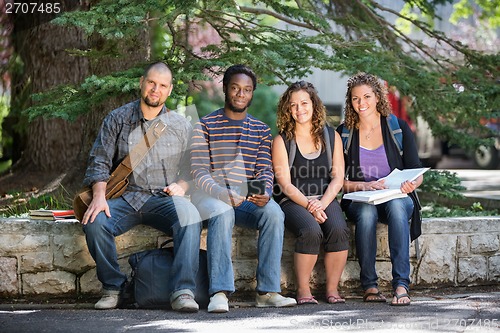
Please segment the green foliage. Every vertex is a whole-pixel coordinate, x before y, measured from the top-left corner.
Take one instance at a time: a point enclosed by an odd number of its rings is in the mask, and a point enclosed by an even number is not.
[[[9,111],[9,101],[10,99],[5,95],[0,95],[0,157],[3,157],[3,146],[4,146],[3,142],[4,142],[2,130],[3,119],[8,115]],[[0,166],[0,174],[2,170]]]
[[[278,133],[276,125],[277,107],[279,96],[269,87],[262,85],[255,90],[253,100],[248,112],[260,120],[266,123],[271,129],[273,136],[277,135]]]
[[[276,111],[279,97],[269,86],[259,85],[255,91],[251,106],[250,107],[248,112],[260,120],[266,123],[271,129],[273,136],[277,134],[276,121]],[[192,101],[196,106],[200,118],[224,106],[224,95],[220,92],[213,92],[211,96],[205,88],[192,96]]]
[[[8,194],[11,198],[11,203],[0,209],[0,217],[12,217],[27,216],[30,210],[46,209],[55,210],[61,210],[72,209],[72,197],[63,187],[59,187],[54,193],[27,197],[21,192],[16,192],[14,191]]]
[[[460,179],[456,173],[445,170],[430,170],[425,173],[423,182],[419,188],[422,192],[431,193],[437,196],[448,198],[454,198],[459,199],[464,197],[462,193],[466,188],[459,184],[461,183]]]
[[[480,203],[474,203],[470,208],[466,207],[454,206],[450,207],[444,206],[434,203],[429,203],[422,208],[422,218],[449,217],[461,217],[484,216],[492,216],[499,215],[500,213],[498,210],[484,210]]]
[[[459,0],[454,6],[455,10],[450,19],[451,23],[458,23],[460,19],[467,18],[474,15],[474,14],[479,13],[479,18],[482,20],[487,20],[490,26],[494,29],[500,27],[500,0],[477,0],[473,2],[469,0]]]
[[[262,84],[289,83],[308,76],[313,68],[338,71],[348,75],[361,71],[370,72],[379,76],[398,88],[402,94],[414,97],[413,116],[420,115],[429,123],[434,135],[466,148],[476,146],[483,130],[478,119],[497,109],[500,86],[498,82],[500,57],[498,53],[487,53],[471,49],[460,40],[456,41],[433,28],[437,5],[452,3],[452,0],[408,0],[402,13],[385,7],[375,0],[366,0],[353,2],[313,0],[306,2],[266,0],[247,1],[123,0],[95,0],[89,11],[67,12],[56,19],[54,23],[81,28],[87,35],[104,38],[104,44],[84,50],[71,50],[77,56],[85,56],[96,62],[103,57],[125,57],[130,50],[119,45],[136,44],[138,38],[150,47],[152,59],[166,60],[174,70],[175,83],[172,104],[186,104],[192,83],[210,81],[217,77],[231,64],[246,63],[256,71]],[[138,64],[133,68],[103,77],[91,76],[80,86],[60,87],[35,97],[36,104],[26,111],[31,119],[39,116],[75,119],[110,96],[134,94],[143,64]],[[481,14],[498,20],[498,1],[477,0]],[[389,21],[387,16],[392,16],[406,23],[406,29]],[[407,32],[419,30],[424,39],[417,40]],[[470,11],[462,10],[461,15],[469,15]]]

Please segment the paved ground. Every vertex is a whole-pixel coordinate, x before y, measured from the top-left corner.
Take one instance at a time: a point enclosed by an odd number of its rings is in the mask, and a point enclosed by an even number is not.
[[[458,177],[462,180],[461,183],[468,190],[463,194],[468,197],[485,198],[500,200],[500,169],[494,170],[482,170],[477,167],[472,160],[462,157],[452,157],[446,156],[437,164],[437,169],[446,169],[456,173]]]
[[[91,309],[91,304],[12,305],[6,304],[0,305],[0,332],[6,333],[23,332],[154,332],[275,332],[328,331],[379,332],[465,332],[469,331],[484,332],[500,332],[500,291],[493,286],[493,291],[482,288],[465,290],[457,289],[452,291],[432,290],[414,292],[411,306],[396,307],[381,303],[363,303],[359,296],[348,297],[345,304],[330,305],[322,302],[318,305],[308,305],[278,309],[258,309],[245,302],[233,303],[228,314],[210,314],[203,310],[194,314],[183,314],[165,310],[122,309],[101,311]]]

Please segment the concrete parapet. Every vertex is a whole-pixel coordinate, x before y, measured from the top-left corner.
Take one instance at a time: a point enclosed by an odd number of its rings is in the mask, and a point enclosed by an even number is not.
[[[98,294],[101,288],[95,274],[95,263],[88,252],[82,227],[76,220],[50,221],[19,219],[0,219],[1,232],[0,237],[0,296],[6,298],[25,297],[43,295],[50,297],[90,295]],[[423,219],[423,233],[418,242],[420,257],[416,256],[415,242],[411,246],[411,275],[413,287],[434,287],[488,285],[500,282],[500,216],[491,217]],[[257,231],[235,227],[233,238],[233,259],[237,291],[251,291],[256,287],[255,274],[257,263]],[[128,258],[132,253],[159,246],[167,237],[160,232],[147,226],[139,226],[116,238],[120,265],[123,271],[130,275]],[[391,266],[387,242],[387,227],[379,223],[377,231],[378,235],[377,267],[381,288],[390,288]],[[293,291],[295,287],[293,268],[294,237],[286,231],[283,249],[281,278],[282,290]],[[341,279],[341,290],[347,293],[351,290],[359,288],[359,268],[354,251],[354,229],[352,226],[351,243],[347,264]],[[323,290],[325,277],[321,254],[312,276],[313,289]],[[206,229],[202,234],[202,247],[206,249]]]

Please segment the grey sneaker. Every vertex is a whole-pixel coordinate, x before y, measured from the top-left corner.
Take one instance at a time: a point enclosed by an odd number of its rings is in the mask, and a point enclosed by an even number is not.
[[[119,291],[107,290],[103,290],[103,295],[99,301],[94,305],[95,309],[105,310],[109,309],[113,309],[117,307],[120,299],[120,293]]]
[[[226,294],[223,292],[219,292],[210,297],[210,301],[208,307],[208,312],[211,313],[225,313],[229,311],[228,300]]]
[[[192,295],[188,294],[182,294],[177,297],[171,302],[171,306],[173,310],[181,312],[196,312],[199,310],[199,306],[194,299]]]
[[[256,307],[288,307],[295,306],[297,303],[294,298],[284,297],[278,293],[274,292],[270,292],[263,295],[257,293],[256,298]]]

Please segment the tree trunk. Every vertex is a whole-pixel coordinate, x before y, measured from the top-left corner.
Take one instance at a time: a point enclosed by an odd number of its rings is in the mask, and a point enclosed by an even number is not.
[[[32,14],[18,14],[15,19],[14,38],[15,49],[24,66],[21,75],[15,75],[12,94],[13,112],[19,114],[19,110],[15,110],[16,107],[23,109],[31,104],[29,94],[43,92],[62,84],[79,84],[90,72],[88,59],[69,55],[67,49],[78,48],[85,49],[87,42],[82,32],[77,29],[54,25],[48,22],[54,16],[49,16],[45,13],[36,12]],[[23,151],[18,166],[22,168],[27,167],[34,171],[46,171],[50,174],[64,171],[73,164],[81,147],[82,125],[81,120],[73,123],[59,119],[49,119],[39,118],[27,124],[24,143],[19,146]],[[71,0],[60,1],[61,5],[61,12],[77,8],[84,9],[89,5]]]
[[[21,76],[14,76],[12,94],[12,113],[16,108],[22,110],[29,106],[30,102],[26,97],[33,93],[45,92],[59,85],[78,84],[92,74],[101,75],[128,68],[146,60],[149,53],[149,39],[147,26],[139,38],[134,42],[129,41],[121,42],[120,49],[125,56],[118,58],[113,57],[92,61],[85,57],[71,56],[66,50],[75,48],[84,49],[105,47],[107,42],[96,36],[89,37],[84,35],[79,29],[65,26],[57,26],[49,23],[47,17],[35,14],[16,17],[14,32],[14,46],[25,66]],[[28,124],[23,142],[17,144],[17,149],[24,152],[15,169],[20,170],[20,174],[28,170],[46,175],[47,184],[55,174],[67,173],[62,185],[70,194],[81,185],[89,151],[105,115],[115,108],[133,99],[129,96],[124,98],[113,98],[73,123],[60,119],[49,119],[39,118]],[[89,8],[88,1],[63,0],[61,12],[78,8],[84,10]],[[23,117],[19,116],[21,123]]]

